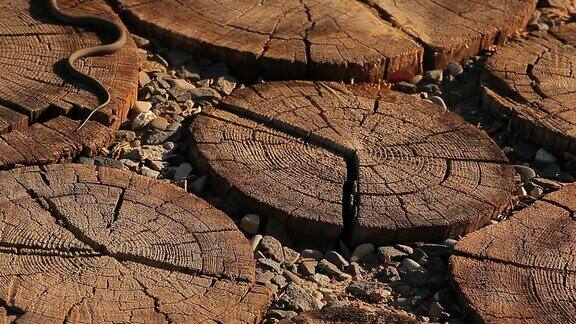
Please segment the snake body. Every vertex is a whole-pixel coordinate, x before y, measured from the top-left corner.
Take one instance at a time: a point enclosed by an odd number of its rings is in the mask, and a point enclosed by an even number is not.
[[[125,46],[127,39],[126,32],[122,26],[112,21],[100,17],[83,15],[74,15],[65,13],[60,9],[56,0],[48,0],[48,8],[51,15],[56,19],[65,24],[87,27],[93,27],[104,30],[116,36],[116,40],[112,43],[104,45],[80,49],[72,53],[67,59],[65,63],[66,71],[73,76],[87,83],[92,86],[97,90],[100,101],[100,105],[93,109],[90,113],[77,128],[76,131],[80,130],[98,110],[107,105],[111,99],[110,93],[101,82],[75,68],[74,64],[77,60],[88,57],[111,54],[117,52]]]

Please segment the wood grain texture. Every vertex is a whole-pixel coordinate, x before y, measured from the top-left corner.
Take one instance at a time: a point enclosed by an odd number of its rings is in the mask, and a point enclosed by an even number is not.
[[[0,3],[0,45],[3,50],[0,56],[0,61],[4,67],[0,82],[0,103],[7,108],[27,117],[30,122],[68,113],[75,107],[86,111],[98,105],[98,99],[93,93],[64,71],[62,61],[77,49],[101,44],[100,35],[60,24],[48,15],[44,1],[34,0],[30,1],[16,0]],[[128,46],[118,53],[112,55],[87,59],[77,63],[80,69],[101,81],[111,92],[112,102],[96,116],[97,120],[108,126],[113,125],[117,127],[124,119],[136,96],[137,80],[137,58],[134,44],[131,40]],[[85,13],[119,21],[117,17],[103,0],[80,1],[76,0],[59,1],[63,10],[78,14]]]
[[[326,324],[331,323],[335,324],[346,323],[387,324],[410,324],[421,323],[413,318],[406,315],[399,314],[389,310],[383,309],[375,311],[372,311],[351,306],[344,306],[342,307],[330,307],[312,311],[305,312],[295,317],[288,320],[279,321],[280,324]]]
[[[367,80],[374,81],[396,70],[407,70],[417,73],[421,71],[423,49],[405,34],[383,21],[370,8],[355,0],[273,0],[259,1],[217,0],[186,1],[170,0],[115,0],[131,26],[144,33],[169,42],[194,53],[208,55],[228,62],[231,69],[238,75],[249,78],[260,76],[269,79]]]
[[[576,76],[573,70],[573,65],[576,60],[576,48],[572,45],[566,44],[549,34],[543,34],[539,37],[531,37],[513,42],[503,47],[487,60],[487,64],[482,76],[483,107],[495,115],[509,119],[512,129],[531,142],[552,150],[576,152],[576,95]],[[564,42],[575,41],[569,31]]]
[[[472,231],[482,226],[507,206],[514,186],[514,172],[497,146],[485,135],[452,113],[414,97],[390,91],[376,91],[365,86],[347,86],[336,83],[291,81],[266,83],[235,91],[221,103],[220,108],[197,119],[191,129],[195,144],[192,152],[201,169],[211,175],[216,190],[241,197],[240,202],[251,202],[244,208],[263,210],[262,214],[278,218],[297,241],[303,239],[302,231],[317,233],[311,236],[314,240],[332,242],[343,234],[354,243],[370,241],[375,243],[441,239]]]
[[[450,61],[459,61],[475,55],[493,45],[502,45],[508,37],[526,26],[537,4],[538,0],[438,0],[434,1],[424,0],[404,0],[400,1],[384,0],[372,0],[374,6],[393,21],[395,25],[424,44],[426,48],[425,66],[432,69],[442,68]]]
[[[576,224],[573,213],[576,209],[576,185],[572,184],[546,196],[542,201],[538,201],[500,224],[489,226],[468,235],[456,245],[455,255],[450,260],[451,268],[452,286],[468,309],[469,315],[478,322],[543,323],[565,323],[572,322],[576,313],[574,289],[576,289],[576,255],[572,245],[576,240]]]
[[[248,243],[229,218],[203,201],[172,185],[121,170],[101,167],[67,164],[42,167],[26,167],[0,173],[0,299],[9,316],[15,316],[20,323],[74,322],[111,322],[182,323],[206,321],[256,323],[269,302],[268,289],[254,284],[255,266]]]

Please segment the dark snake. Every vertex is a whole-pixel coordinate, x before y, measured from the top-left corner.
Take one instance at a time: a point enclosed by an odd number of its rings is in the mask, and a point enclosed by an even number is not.
[[[94,109],[90,113],[76,129],[77,132],[82,128],[99,109],[109,104],[111,97],[109,92],[101,82],[75,68],[74,63],[78,60],[88,57],[105,55],[115,53],[122,49],[126,43],[127,37],[125,30],[121,25],[106,19],[94,16],[80,15],[75,15],[64,13],[59,7],[56,0],[48,0],[48,8],[51,15],[56,19],[63,23],[77,26],[90,27],[94,27],[99,30],[102,29],[116,36],[115,41],[109,44],[80,49],[72,53],[67,59],[65,63],[65,67],[67,72],[76,78],[87,83],[96,89],[101,103]]]

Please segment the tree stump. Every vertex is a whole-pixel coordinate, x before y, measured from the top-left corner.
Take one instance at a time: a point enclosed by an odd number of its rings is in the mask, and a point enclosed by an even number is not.
[[[404,241],[431,241],[452,237],[480,228],[508,205],[514,186],[514,172],[501,151],[487,136],[452,113],[419,98],[391,91],[380,91],[368,85],[345,85],[337,83],[291,81],[266,83],[235,91],[221,102],[219,109],[211,110],[197,118],[191,129],[195,144],[192,149],[193,160],[199,164],[198,168],[209,175],[212,190],[223,195],[231,194],[242,209],[278,219],[284,225],[295,241],[314,244],[331,243],[344,236],[353,243],[371,241],[379,244]]]
[[[355,0],[283,1],[277,0],[261,2],[256,0],[215,2],[211,1],[182,1],[174,0],[162,1],[116,0],[130,24],[138,30],[154,37],[168,40],[174,45],[189,51],[207,55],[227,61],[237,74],[247,78],[254,78],[260,75],[270,79],[301,79],[305,78],[331,80],[376,80],[392,71],[405,70],[417,73],[421,71],[422,48],[405,34],[382,20],[366,6]]]
[[[534,36],[512,42],[498,50],[488,61],[482,76],[483,107],[495,115],[508,119],[512,128],[527,140],[552,150],[576,152],[576,110],[573,106],[576,102],[576,76],[573,70],[573,64],[576,59],[576,48],[572,45],[576,42],[575,30],[572,24],[554,32],[557,38],[550,34],[543,34],[539,37]]]
[[[73,133],[75,121],[70,118],[79,119],[85,117],[89,111],[98,105],[99,101],[92,89],[64,71],[63,63],[71,53],[78,49],[100,44],[107,41],[106,36],[62,25],[47,14],[46,1],[15,0],[0,3],[0,46],[2,50],[0,58],[3,68],[0,80],[0,168],[12,163],[32,164],[39,162],[55,162],[76,154],[85,146],[91,148],[102,147],[111,140],[110,130],[116,129],[125,118],[136,97],[138,68],[136,48],[131,40],[123,50],[115,54],[83,60],[76,63],[78,68],[103,82],[111,94],[112,101],[93,117],[100,123],[92,122],[78,134]],[[103,0],[60,0],[59,4],[66,11],[78,14],[98,15],[120,22],[118,18]]]
[[[482,229],[468,235],[456,245],[455,252],[450,261],[451,266],[452,286],[474,320],[481,322],[556,323],[571,323],[576,315],[575,298],[573,292],[576,286],[576,259],[572,243],[576,241],[576,224],[573,213],[576,209],[576,185],[572,184],[548,195],[542,200],[519,212],[506,221]]]
[[[0,174],[0,299],[5,310],[3,315],[24,323],[71,322],[138,322],[142,323],[207,321],[230,322],[256,322],[270,302],[267,288],[254,284],[255,268],[251,250],[247,241],[228,217],[202,200],[173,185],[134,174],[128,171],[103,167],[68,164],[19,168]]]
[[[393,21],[394,25],[398,27],[425,45],[425,66],[432,68],[441,68],[451,61],[458,62],[489,48],[493,45],[502,45],[508,37],[523,29],[527,24],[537,4],[538,0],[484,0],[480,1],[468,0],[442,0],[438,1],[416,0],[395,1],[385,0],[373,0],[374,6]]]
[[[420,323],[417,320],[407,315],[400,314],[384,309],[373,311],[356,307],[348,306],[341,307],[336,307],[322,308],[324,309],[305,312],[289,320],[280,321],[281,324],[308,324],[317,324],[358,323],[375,324],[379,323],[386,324],[411,324]]]

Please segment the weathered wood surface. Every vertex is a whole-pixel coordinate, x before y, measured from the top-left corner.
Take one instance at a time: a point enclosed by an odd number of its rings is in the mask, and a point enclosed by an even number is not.
[[[346,323],[385,324],[409,324],[418,323],[420,322],[411,317],[393,312],[389,310],[382,309],[376,311],[372,311],[351,306],[345,306],[341,307],[332,307],[311,311],[305,312],[289,320],[280,321],[280,324],[311,324]]]
[[[255,270],[254,261],[247,241],[228,217],[202,200],[175,186],[118,169],[68,164],[20,168],[0,173],[0,297],[7,316],[16,317],[19,323],[96,322],[184,323],[206,321],[256,323],[269,302],[268,289],[254,284]]]
[[[237,74],[251,78],[262,76],[268,79],[373,80],[384,77],[396,71],[420,72],[424,63],[429,68],[442,68],[447,62],[473,56],[495,44],[502,44],[508,36],[525,27],[536,5],[537,0],[462,1],[458,0],[422,1],[417,0],[403,1],[378,0],[374,1],[340,0],[241,1],[233,0],[216,1],[142,0],[114,0],[133,27],[146,34],[162,39],[191,52],[213,56],[228,61]]]
[[[551,34],[562,42],[569,45],[576,46],[576,22],[572,23],[571,23],[551,28],[550,31]]]
[[[495,45],[500,45],[509,37],[526,26],[537,4],[538,0],[440,0],[436,1],[422,0],[406,0],[402,1],[380,0],[373,0],[374,6],[393,21],[395,25],[423,43],[426,48],[425,65],[429,68],[441,68],[451,61],[459,61],[474,55]]]
[[[239,75],[252,78],[259,75],[269,79],[301,79],[305,78],[331,80],[375,80],[392,71],[399,70],[420,71],[423,49],[405,34],[383,21],[366,6],[356,0],[315,0],[229,1],[180,1],[116,0],[123,13],[134,28],[147,34],[168,41],[189,51],[227,60],[231,68]]]
[[[576,185],[569,185],[558,191],[550,194],[543,199],[514,215],[510,219],[499,224],[490,226],[468,235],[455,246],[456,251],[450,262],[453,287],[468,310],[469,315],[478,322],[499,323],[506,322],[529,323],[566,323],[573,322],[576,315],[576,297],[573,292],[576,287],[576,254],[573,244],[576,240],[576,222],[573,217],[576,207]]]
[[[573,66],[576,59],[576,48],[572,45],[564,43],[550,34],[542,34],[541,37],[530,37],[512,42],[498,50],[488,61],[482,76],[483,107],[495,115],[509,119],[512,129],[528,140],[549,149],[576,152],[576,77]],[[574,42],[576,36],[569,34],[575,27],[567,27],[559,38],[564,37],[566,43]]]
[[[100,123],[92,122],[79,133],[73,133],[76,122],[67,117],[82,118],[100,102],[91,89],[64,71],[63,62],[72,52],[80,48],[97,45],[106,40],[106,36],[68,26],[61,25],[47,14],[46,1],[34,0],[16,0],[0,2],[0,63],[2,70],[0,77],[0,169],[16,164],[32,164],[58,162],[72,158],[86,148],[92,152],[109,144],[112,139],[110,132],[119,127],[136,97],[138,64],[135,46],[131,40],[126,48],[115,54],[84,60],[77,63],[79,68],[100,80],[111,92],[112,102],[93,117]],[[60,0],[59,4],[66,11],[100,16],[120,21],[104,0]]]
[[[333,242],[342,235],[355,243],[370,241],[380,243],[398,241],[437,240],[476,230],[507,206],[514,187],[514,172],[497,146],[487,136],[452,113],[414,97],[390,91],[380,91],[364,86],[347,86],[336,83],[290,81],[266,83],[235,91],[221,103],[219,110],[211,110],[197,119],[190,129],[195,143],[192,153],[200,168],[209,174],[214,189],[223,194],[233,195],[242,208],[276,218],[284,224],[295,241],[311,240],[313,244]]]
[[[14,0],[0,4],[0,44],[2,48],[0,59],[4,68],[0,81],[0,101],[2,105],[25,116],[32,122],[44,116],[67,114],[76,106],[88,111],[98,105],[98,99],[90,90],[88,86],[79,85],[77,80],[65,72],[60,62],[77,49],[103,44],[99,37],[107,40],[105,36],[63,25],[48,15],[45,1]],[[86,59],[77,63],[80,69],[101,81],[111,93],[112,101],[95,119],[109,126],[124,119],[136,95],[138,64],[134,43],[130,40],[126,48],[115,54]],[[63,10],[71,13],[97,15],[120,22],[118,18],[103,0],[82,1],[78,0],[64,0],[59,2]]]

